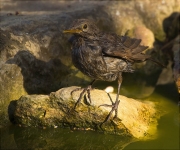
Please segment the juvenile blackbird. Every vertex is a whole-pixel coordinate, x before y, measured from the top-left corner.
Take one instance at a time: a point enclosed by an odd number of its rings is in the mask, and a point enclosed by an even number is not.
[[[112,109],[109,113],[107,117],[105,118],[104,122],[108,121],[114,110],[115,112],[115,117],[117,117],[118,111],[118,106],[120,101],[119,98],[120,89],[122,81],[122,72],[133,72],[132,64],[136,62],[141,62],[150,59],[150,55],[146,55],[141,53],[149,47],[140,45],[141,39],[137,39],[126,36],[120,36],[113,33],[109,33],[101,32],[93,22],[89,20],[85,19],[79,19],[74,21],[70,29],[63,31],[65,33],[69,33],[73,34],[70,40],[72,44],[72,61],[76,68],[78,68],[81,72],[90,77],[94,79],[90,84],[90,85],[83,89],[78,100],[75,105],[74,110],[79,102],[80,103],[81,99],[85,92],[88,92],[88,97],[91,103],[90,93],[91,87],[95,80],[111,81],[118,80],[118,90],[115,102],[112,102]],[[103,106],[110,106],[108,105],[100,105]]]

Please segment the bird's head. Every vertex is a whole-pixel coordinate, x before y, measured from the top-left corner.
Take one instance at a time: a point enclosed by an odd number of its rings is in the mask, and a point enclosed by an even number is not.
[[[77,21],[76,19],[68,30],[64,30],[63,33],[69,33],[77,35],[84,37],[89,38],[95,37],[96,35],[99,31],[99,30],[95,24],[94,23],[94,22],[87,19],[78,19]]]

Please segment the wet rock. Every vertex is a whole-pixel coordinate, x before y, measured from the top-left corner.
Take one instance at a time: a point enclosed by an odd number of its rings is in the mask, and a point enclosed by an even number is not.
[[[15,106],[14,112],[11,117],[13,121],[21,126],[49,127],[55,127],[53,128],[62,127],[70,127],[71,129],[88,130],[92,130],[103,131],[107,133],[120,135],[127,136],[132,136],[138,138],[150,138],[156,131],[157,120],[159,116],[154,107],[152,103],[143,103],[137,100],[132,99],[124,96],[120,96],[119,98],[121,102],[120,103],[118,111],[118,115],[120,119],[113,119],[112,115],[110,121],[106,122],[101,127],[100,125],[108,114],[111,108],[107,107],[98,107],[99,105],[104,104],[111,104],[107,93],[101,90],[92,90],[91,94],[92,101],[91,106],[86,96],[82,99],[82,102],[78,106],[75,112],[72,108],[79,97],[80,91],[74,92],[71,97],[71,91],[78,87],[71,87],[63,88],[55,92],[50,93],[50,95],[29,95],[23,96],[18,100],[14,103],[10,104],[10,108]],[[110,94],[113,100],[115,100],[116,94]]]

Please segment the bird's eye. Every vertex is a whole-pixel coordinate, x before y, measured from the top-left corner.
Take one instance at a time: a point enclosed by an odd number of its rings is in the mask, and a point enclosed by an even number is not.
[[[84,24],[83,27],[83,29],[87,29],[87,24]]]

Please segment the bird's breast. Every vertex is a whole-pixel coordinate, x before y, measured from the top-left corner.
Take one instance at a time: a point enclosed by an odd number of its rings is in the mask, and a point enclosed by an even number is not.
[[[88,45],[84,43],[82,45],[76,46],[74,44],[72,51],[72,59],[74,66],[80,70],[83,73],[88,76],[92,78],[103,80],[109,80],[104,78],[103,76],[107,73],[107,65],[103,59],[102,54],[97,52],[98,51],[97,49],[92,47],[92,45]]]

